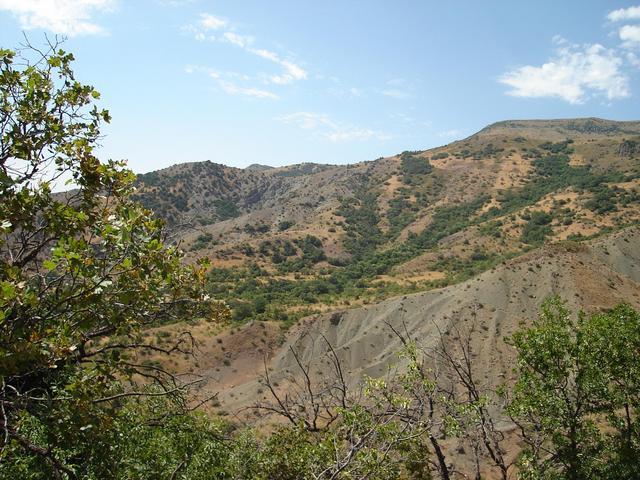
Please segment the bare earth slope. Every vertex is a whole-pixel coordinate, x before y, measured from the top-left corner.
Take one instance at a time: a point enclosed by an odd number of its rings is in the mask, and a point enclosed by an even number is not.
[[[326,349],[321,336],[329,340],[339,355],[349,383],[354,386],[361,382],[363,375],[378,377],[386,375],[390,368],[398,363],[397,353],[403,346],[388,326],[387,322],[399,330],[406,329],[417,343],[427,347],[440,339],[439,332],[449,336],[455,327],[460,328],[476,314],[478,327],[473,346],[486,386],[495,386],[511,375],[514,351],[503,342],[523,322],[528,323],[536,316],[542,301],[550,295],[559,294],[575,309],[582,308],[589,312],[606,309],[624,301],[640,308],[640,228],[633,227],[587,243],[548,245],[497,267],[463,283],[432,291],[393,298],[375,305],[306,318],[288,332],[282,345],[273,351],[269,364],[273,380],[282,382],[297,369],[290,348],[295,348],[303,362],[314,362]],[[254,363],[238,365],[233,362],[221,369],[200,372],[211,377],[212,381],[205,391],[219,391],[223,408],[231,413],[267,397],[257,380],[263,371],[262,356],[254,354]],[[208,355],[215,355],[216,340],[212,338],[201,346]],[[327,374],[319,364],[313,372],[317,375]],[[247,327],[247,332],[256,330],[255,325]]]

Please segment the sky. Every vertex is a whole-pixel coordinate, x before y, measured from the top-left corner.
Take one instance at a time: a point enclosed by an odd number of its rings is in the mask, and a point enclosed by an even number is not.
[[[32,44],[45,44],[45,35],[66,37],[63,48],[75,54],[75,75],[101,92],[100,107],[109,109],[113,118],[97,155],[102,158],[126,159],[137,174],[178,163],[207,160],[241,168],[254,163],[276,166],[305,162],[344,164],[438,146],[466,137],[493,122],[510,119],[594,117],[618,120],[640,120],[640,3],[591,0],[537,1],[323,0],[0,0],[0,48],[18,48],[26,36]]]

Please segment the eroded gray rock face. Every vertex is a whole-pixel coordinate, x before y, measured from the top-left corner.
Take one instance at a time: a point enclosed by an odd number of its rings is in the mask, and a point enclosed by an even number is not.
[[[618,154],[622,157],[631,157],[640,154],[640,138],[635,140],[624,140],[620,145],[618,150]]]

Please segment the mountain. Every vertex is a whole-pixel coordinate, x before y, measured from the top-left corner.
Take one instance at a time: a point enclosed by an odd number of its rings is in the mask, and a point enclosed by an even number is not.
[[[391,378],[406,361],[399,355],[404,345],[394,331],[400,331],[420,348],[433,349],[441,342],[452,352],[461,336],[469,334],[474,376],[480,391],[493,391],[500,385],[514,382],[515,349],[505,341],[522,324],[529,325],[537,315],[544,300],[551,295],[561,295],[575,313],[580,310],[590,313],[605,311],[622,302],[640,310],[640,226],[633,226],[584,242],[567,242],[544,245],[461,283],[418,293],[398,296],[375,304],[308,316],[284,333],[279,322],[252,322],[216,333],[207,322],[189,322],[189,329],[197,340],[198,353],[194,361],[174,361],[171,367],[177,372],[197,373],[206,379],[199,392],[201,398],[218,397],[210,412],[253,425],[283,420],[252,408],[258,404],[266,405],[274,402],[264,383],[265,367],[269,370],[270,380],[283,399],[286,394],[295,399],[305,381],[298,364],[307,366],[311,385],[320,385],[336,376],[334,366],[329,360],[334,351],[349,390],[356,398],[365,377]],[[452,454],[448,457],[456,471],[473,472],[474,460],[464,439],[443,440]],[[494,412],[497,428],[509,438],[515,428],[510,419]],[[164,339],[176,338],[186,326],[177,324],[152,333]],[[505,442],[505,455],[513,460],[521,447],[515,442]],[[489,464],[483,466],[483,478],[501,478]]]
[[[138,198],[176,229],[187,223],[192,228],[179,230],[189,261],[210,256],[213,265],[208,278],[211,295],[229,302],[235,322],[221,328],[196,319],[144,332],[150,341],[163,345],[188,329],[198,345],[197,359],[178,359],[165,366],[178,373],[196,373],[206,378],[198,393],[203,399],[218,395],[211,412],[255,425],[274,420],[252,407],[274,401],[264,383],[265,368],[277,393],[297,397],[307,381],[321,385],[336,374],[332,354],[339,361],[346,386],[357,393],[365,377],[390,377],[407,361],[397,355],[404,346],[396,331],[427,351],[441,345],[453,352],[461,337],[469,334],[473,368],[482,392],[514,381],[515,349],[505,340],[521,326],[532,323],[546,297],[560,295],[573,311],[603,312],[622,302],[640,309],[640,123],[591,119],[505,121],[494,124],[465,139],[427,151],[415,151],[352,165],[301,164],[269,169],[237,169],[209,162],[179,165],[138,177]],[[443,440],[455,454],[448,457],[455,471],[473,472],[474,461],[463,439]],[[519,450],[510,420],[496,412],[497,428],[506,435],[506,455],[513,459]],[[489,466],[483,466],[483,478],[500,478]],[[159,354],[144,361],[167,362]],[[299,366],[306,366],[308,377],[303,376]]]
[[[395,156],[349,165],[301,164],[269,169],[238,169],[208,162],[184,164],[139,176],[137,198],[174,226],[188,224],[194,227],[182,233],[182,244],[191,260],[205,256],[211,258],[214,268],[210,276],[213,294],[232,303],[235,319],[278,319],[289,323],[307,314],[340,307],[367,304],[392,296],[458,283],[542,244],[567,240],[582,241],[639,221],[640,215],[640,122],[619,122],[591,118],[560,120],[515,120],[496,123],[465,139],[427,151],[404,152]]]
[[[246,169],[244,170],[260,171],[264,171],[273,169],[274,167],[258,164],[252,164],[244,168]]]

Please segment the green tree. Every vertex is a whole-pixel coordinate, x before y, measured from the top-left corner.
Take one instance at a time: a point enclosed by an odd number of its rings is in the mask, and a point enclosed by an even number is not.
[[[188,334],[179,337],[176,344],[163,348],[144,339],[144,327],[194,317],[216,320],[227,317],[226,306],[209,301],[204,292],[204,265],[183,266],[180,250],[164,243],[162,224],[130,199],[134,177],[120,162],[101,163],[92,152],[100,137],[100,122],[109,122],[109,113],[94,106],[99,94],[93,87],[77,82],[71,67],[73,56],[51,44],[44,52],[29,46],[19,51],[0,49],[0,452],[0,478],[80,478],[92,471],[96,478],[110,478],[111,453],[119,430],[132,430],[121,425],[123,407],[131,408],[145,398],[167,397],[161,409],[144,416],[129,415],[132,422],[186,409],[184,394],[188,385],[164,369],[141,361],[140,352],[190,352],[193,344]],[[51,192],[66,179],[75,189],[65,193]]]
[[[640,315],[628,306],[621,305],[609,312],[588,316],[581,314],[574,320],[565,305],[556,297],[545,302],[540,316],[531,328],[520,331],[513,336],[512,343],[518,349],[517,380],[509,409],[512,416],[522,428],[523,438],[527,446],[521,458],[522,478],[585,479],[629,479],[640,478]]]

